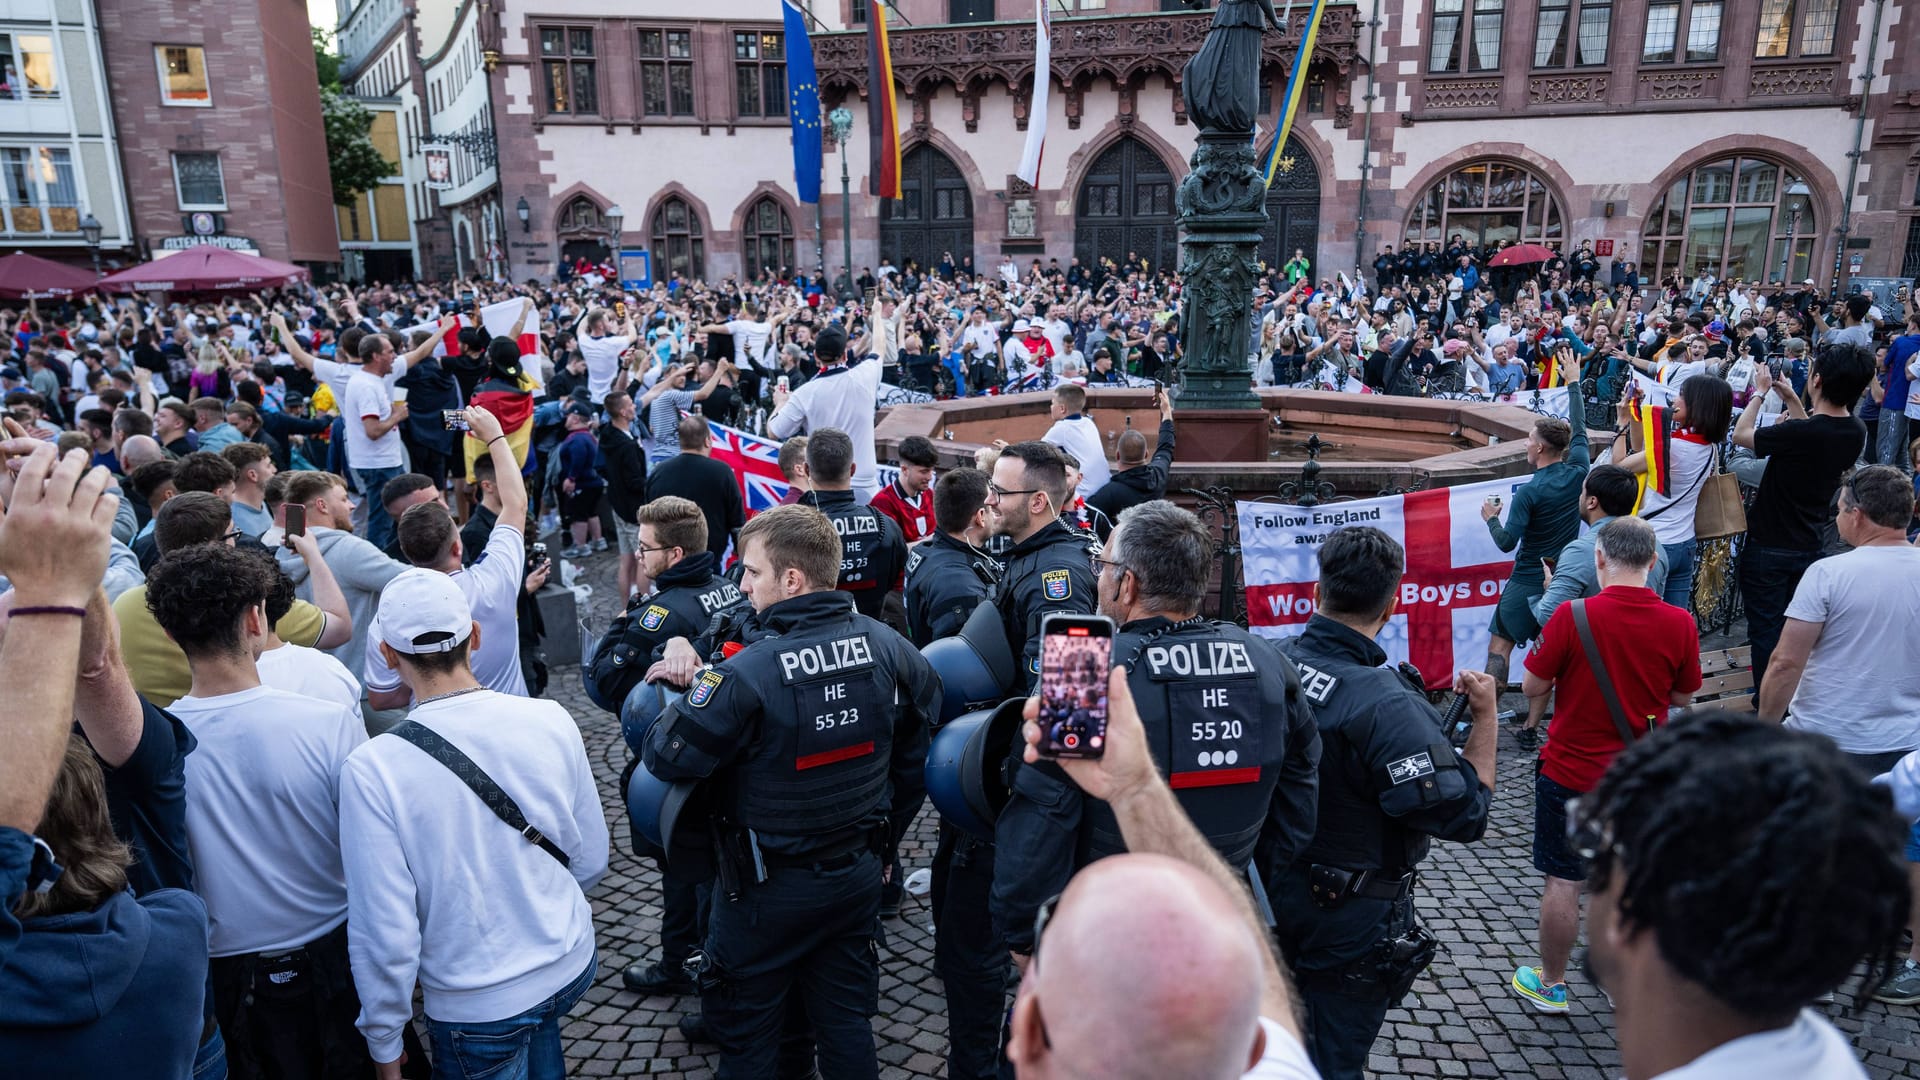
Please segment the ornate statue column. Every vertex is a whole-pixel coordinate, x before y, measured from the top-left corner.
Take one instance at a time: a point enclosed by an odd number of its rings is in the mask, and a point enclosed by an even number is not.
[[[1191,171],[1178,188],[1177,199],[1183,256],[1180,269],[1183,283],[1181,328],[1186,340],[1178,401],[1186,409],[1258,409],[1259,401],[1251,389],[1252,292],[1258,273],[1256,253],[1265,221],[1265,187],[1252,137],[1258,102],[1261,36],[1269,24],[1281,29],[1270,0],[1220,0],[1208,38],[1183,71],[1182,90],[1188,114],[1200,129]]]

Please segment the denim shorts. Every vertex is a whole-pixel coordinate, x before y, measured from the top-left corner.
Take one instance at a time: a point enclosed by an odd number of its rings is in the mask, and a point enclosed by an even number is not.
[[[1584,881],[1586,876],[1585,864],[1571,849],[1567,836],[1567,802],[1583,794],[1558,783],[1541,773],[1535,776],[1536,813],[1532,855],[1534,868],[1545,875],[1569,881]]]

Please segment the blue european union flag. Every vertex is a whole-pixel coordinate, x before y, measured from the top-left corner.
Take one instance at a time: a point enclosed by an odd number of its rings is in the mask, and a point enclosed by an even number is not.
[[[819,203],[820,181],[823,164],[823,138],[821,106],[814,57],[803,14],[794,4],[783,0],[784,26],[787,45],[787,82],[795,182],[801,203]]]

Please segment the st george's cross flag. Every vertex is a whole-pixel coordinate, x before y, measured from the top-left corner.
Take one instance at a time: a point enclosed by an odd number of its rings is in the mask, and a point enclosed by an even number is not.
[[[1513,494],[1528,478],[1520,477],[1386,497],[1308,507],[1264,502],[1240,502],[1238,508],[1249,628],[1262,636],[1281,638],[1300,635],[1313,612],[1318,548],[1335,528],[1359,525],[1378,527],[1405,547],[1406,565],[1394,613],[1378,639],[1391,664],[1409,660],[1422,674],[1429,690],[1451,686],[1456,669],[1482,669],[1491,638],[1490,619],[1514,564],[1513,556],[1498,550],[1479,511],[1486,498],[1497,495],[1511,506]],[[1524,659],[1524,646],[1515,656],[1515,670]]]

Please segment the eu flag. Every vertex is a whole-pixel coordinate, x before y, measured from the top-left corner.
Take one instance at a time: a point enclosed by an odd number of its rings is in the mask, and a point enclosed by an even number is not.
[[[787,84],[795,182],[801,203],[819,203],[823,161],[823,137],[821,107],[813,51],[807,33],[804,14],[792,3],[783,1],[784,30],[787,42]]]

